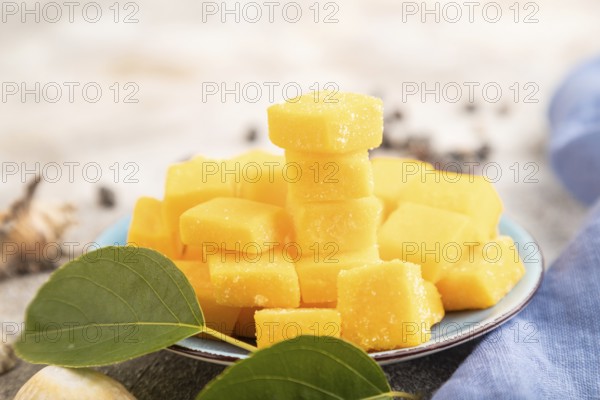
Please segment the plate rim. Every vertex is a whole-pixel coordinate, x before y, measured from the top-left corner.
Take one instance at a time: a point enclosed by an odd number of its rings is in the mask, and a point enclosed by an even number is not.
[[[486,323],[474,329],[459,333],[453,338],[437,342],[425,343],[421,346],[374,352],[368,353],[371,358],[380,365],[386,365],[410,360],[439,352],[473,340],[486,334],[498,328],[519,314],[531,301],[541,286],[546,272],[545,267],[545,259],[538,242],[527,230],[510,217],[503,215],[501,220],[509,224],[511,228],[519,231],[534,243],[539,251],[540,259],[537,263],[532,261],[532,265],[539,266],[539,272],[536,278],[535,285],[517,305]],[[247,358],[250,354],[249,352],[239,356],[226,355],[195,349],[182,345],[181,341],[176,344],[169,346],[167,350],[186,357],[226,366],[231,365],[240,360]],[[114,238],[128,229],[128,227],[132,216],[128,215],[107,228],[99,237],[97,241],[102,245],[106,245],[117,242]]]

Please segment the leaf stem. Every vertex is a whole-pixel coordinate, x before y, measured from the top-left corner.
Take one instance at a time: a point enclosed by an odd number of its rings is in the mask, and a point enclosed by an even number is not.
[[[420,399],[420,396],[404,392],[391,391],[391,392],[384,393],[362,399],[363,400],[381,400],[393,398],[402,398],[407,399],[416,400]]]
[[[244,349],[250,352],[258,351],[256,347],[242,341],[226,335],[225,334],[210,328],[206,326],[200,326],[201,333],[204,333],[211,336],[228,343],[233,345]]]

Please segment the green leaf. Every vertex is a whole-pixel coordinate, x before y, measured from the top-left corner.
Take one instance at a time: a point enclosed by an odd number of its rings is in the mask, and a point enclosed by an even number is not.
[[[52,274],[27,309],[24,334],[16,345],[16,351],[20,357],[32,363],[41,363],[72,367],[83,367],[105,365],[123,361],[159,350],[200,332],[204,326],[203,316],[192,287],[183,274],[170,260],[153,250],[133,247],[105,247],[89,253],[64,265]]]
[[[381,368],[362,350],[345,341],[329,337],[300,336],[294,339],[278,343],[270,347],[256,352],[248,358],[232,366],[205,387],[203,391],[198,395],[197,400],[211,400],[234,399],[238,400],[293,399],[338,399],[343,400],[360,399],[382,395],[384,399],[391,389]]]

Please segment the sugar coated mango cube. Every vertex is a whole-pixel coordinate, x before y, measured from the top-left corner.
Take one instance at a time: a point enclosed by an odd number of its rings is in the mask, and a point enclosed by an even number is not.
[[[278,254],[264,253],[253,257],[221,254],[209,256],[208,260],[211,280],[215,288],[216,303],[233,307],[266,307],[297,308],[300,303],[300,291],[297,274],[294,265]]]
[[[468,252],[468,245],[476,242],[479,238],[474,229],[470,218],[463,214],[413,203],[401,203],[398,209],[394,211],[380,228],[378,234],[378,239],[380,255],[383,260],[399,259],[422,265],[423,278],[436,283],[449,267],[460,261]]]
[[[188,245],[202,246],[204,249],[216,247],[222,250],[228,250],[252,253],[262,253],[269,244],[283,244],[289,232],[290,226],[290,220],[284,208],[239,198],[217,198],[203,203],[192,208],[183,213],[180,219],[180,230],[182,242]]]
[[[379,146],[382,142],[383,122],[383,108],[381,100],[373,97],[359,94],[331,92],[324,91],[311,93],[289,100],[285,103],[274,105],[268,108],[268,115],[269,135],[272,142],[279,147],[289,150],[323,153],[345,153],[354,151],[371,149]]]
[[[431,323],[434,318],[427,299],[427,292],[418,265],[394,260],[341,271],[338,278],[338,302],[337,307],[342,319],[342,337],[366,350],[384,350],[416,346],[429,340]]]
[[[327,336],[336,337],[340,337],[340,331],[341,323],[339,311],[332,309],[263,309],[255,313],[257,348],[264,348],[281,341],[291,339],[301,335]]]
[[[288,189],[291,196],[298,201],[334,201],[371,196],[373,192],[373,178],[367,150],[344,154],[321,154],[300,152],[287,150],[285,154],[287,165],[287,173]]]
[[[432,165],[422,161],[411,159],[405,159],[394,157],[376,157],[371,160],[374,180],[374,194],[384,202],[383,220],[385,220],[397,207],[401,192],[407,189],[414,180],[419,180],[424,170],[435,170]]]
[[[442,297],[444,308],[448,311],[471,309],[481,309],[491,307],[499,301],[517,284],[524,274],[525,270],[513,240],[509,237],[502,236],[484,245],[475,249],[473,261],[467,260],[448,270],[446,274],[436,285]]]
[[[208,327],[214,329],[227,335],[231,335],[234,330],[241,309],[237,307],[230,307],[217,304],[215,296],[215,289],[210,280],[210,275],[208,265],[198,261],[185,261],[179,260],[174,262],[184,274],[193,287],[199,302],[201,306],[205,322]]]
[[[412,181],[409,188],[400,192],[400,203],[407,202],[416,203],[464,214],[472,218],[475,228],[479,231],[484,242],[489,240],[497,235],[497,228],[503,207],[499,196],[494,187],[485,177],[466,174],[460,174],[448,171],[434,171],[423,168],[420,178]]]
[[[271,154],[260,150],[253,150],[244,154],[229,161],[229,169],[234,171],[236,175],[237,191],[238,196],[246,199],[275,205],[284,207],[286,203],[287,187],[287,182],[284,175],[286,173],[285,160],[283,156]]]
[[[150,197],[140,197],[136,203],[134,209],[131,223],[129,228],[127,241],[131,244],[140,247],[146,247],[157,251],[172,259],[180,258],[183,247],[179,242],[176,236],[172,235],[171,231],[168,229],[162,214],[162,205],[161,201]]]
[[[295,239],[304,254],[310,251],[319,251],[323,254],[333,256],[341,253],[350,252],[375,246],[377,241],[377,229],[380,222],[382,205],[375,196],[336,202],[289,203],[288,208],[293,218],[295,233]]]
[[[329,303],[337,301],[337,278],[340,271],[373,263],[379,260],[378,249],[374,246],[367,249],[350,253],[336,254],[327,259],[317,259],[313,256],[307,256],[299,260],[296,264],[296,270],[298,274],[303,304],[322,303]]]
[[[167,174],[164,198],[164,216],[171,231],[177,232],[179,228],[179,218],[183,212],[205,201],[218,197],[231,197],[235,195],[235,182],[222,175],[222,166],[225,162],[206,159],[202,157],[197,157],[191,160],[173,165],[168,169]]]
[[[424,281],[424,284],[427,296],[428,303],[431,310],[431,318],[428,322],[431,326],[441,321],[445,317],[445,312],[442,301],[441,296],[439,292],[434,284],[428,281]]]
[[[313,308],[332,309],[336,309],[337,307],[337,301],[333,302],[315,303],[305,303],[301,302],[300,304],[300,308]]]

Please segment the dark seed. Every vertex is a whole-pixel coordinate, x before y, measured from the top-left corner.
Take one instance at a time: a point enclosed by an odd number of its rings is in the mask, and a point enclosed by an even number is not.
[[[382,138],[382,142],[380,147],[383,149],[391,149],[393,146],[388,134],[387,134],[385,130],[384,130]]]
[[[466,104],[464,108],[467,113],[473,113],[477,111],[477,107],[473,102]]]
[[[384,117],[384,122],[391,123],[401,121],[404,117],[403,113],[398,109],[397,109],[390,114]]]
[[[245,137],[246,141],[251,143],[256,141],[258,137],[258,133],[257,133],[256,129],[252,128],[248,130]]]
[[[464,153],[466,152],[458,151],[450,151],[449,153],[448,151],[448,156],[454,161],[465,161],[467,154]]]
[[[114,191],[106,187],[100,187],[99,190],[98,194],[99,198],[99,205],[104,208],[112,208],[115,206],[116,202],[116,197]]]
[[[430,158],[432,154],[432,150],[429,136],[419,137],[409,136],[407,139],[406,146],[408,153],[414,157],[420,160],[426,161]]]
[[[489,155],[491,152],[491,148],[489,144],[484,144],[478,148],[476,152],[476,155],[478,159],[483,161],[487,159],[488,159]]]

